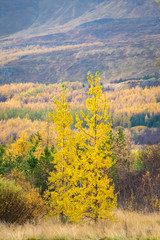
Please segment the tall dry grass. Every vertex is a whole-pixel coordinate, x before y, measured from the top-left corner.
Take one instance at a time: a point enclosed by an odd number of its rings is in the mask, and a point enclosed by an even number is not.
[[[49,240],[54,239],[64,239],[69,240],[74,239],[95,239],[93,240],[100,239],[144,239],[152,239],[156,240],[160,239],[160,216],[157,214],[152,214],[146,215],[139,213],[120,210],[115,210],[115,221],[111,222],[107,221],[104,222],[100,222],[96,224],[92,223],[85,223],[77,225],[68,223],[64,225],[59,222],[56,218],[51,218],[41,221],[37,224],[26,224],[22,226],[18,225],[7,225],[4,223],[0,223],[0,239],[7,240],[25,240],[30,239],[34,240],[39,239],[45,239]]]

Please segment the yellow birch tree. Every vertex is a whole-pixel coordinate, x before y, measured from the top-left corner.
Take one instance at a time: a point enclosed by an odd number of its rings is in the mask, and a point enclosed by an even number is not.
[[[68,102],[67,102],[65,93],[65,89],[63,86],[63,90],[60,96],[60,100],[55,99],[55,107],[52,116],[52,120],[55,126],[54,128],[56,135],[57,133],[57,138],[55,146],[56,151],[54,157],[55,171],[50,173],[50,179],[49,177],[51,196],[51,202],[52,210],[51,214],[60,216],[63,221],[68,215],[69,207],[71,202],[69,196],[68,192],[71,187],[71,180],[73,171],[72,166],[73,160],[76,154],[75,152],[76,148],[73,139],[73,133],[71,127],[73,120]]]
[[[87,126],[85,129],[82,125],[83,121],[81,121],[77,114],[77,122],[76,126],[79,131],[77,135],[77,138],[79,142],[77,152],[78,152],[77,156],[79,159],[79,172],[74,172],[77,176],[77,182],[79,182],[79,190],[76,195],[80,199],[79,206],[82,205],[83,207],[83,215],[81,212],[81,216],[90,218],[96,222],[100,219],[103,219],[111,217],[111,211],[115,208],[116,204],[116,196],[114,193],[114,186],[108,176],[109,170],[115,162],[112,160],[109,140],[110,140],[111,125],[109,121],[108,106],[108,102],[102,93],[102,88],[100,82],[99,74],[97,71],[95,77],[89,73],[88,80],[90,87],[88,94],[88,98],[86,101],[87,108],[89,112],[87,116],[82,111],[82,115]],[[76,203],[77,206],[77,200]]]
[[[77,113],[77,120],[76,127],[78,131],[75,135],[71,127],[73,121],[70,108],[67,102],[64,88],[59,100],[55,99],[55,109],[53,110],[52,119],[55,125],[54,129],[57,135],[57,142],[55,146],[56,152],[54,156],[54,160],[56,171],[51,173],[49,178],[51,195],[51,205],[53,209],[52,214],[68,218],[69,220],[77,222],[84,218],[88,217],[96,222],[100,219],[103,219],[111,217],[111,213],[116,205],[116,196],[114,193],[114,187],[111,180],[108,177],[109,170],[115,162],[111,159],[110,140],[111,124],[109,123],[108,102],[102,94],[102,88],[100,84],[100,79],[97,72],[95,77],[89,73],[88,79],[90,86],[86,103],[89,114],[85,115],[82,111],[82,115],[87,126],[87,129],[82,126],[83,121],[80,120]]]

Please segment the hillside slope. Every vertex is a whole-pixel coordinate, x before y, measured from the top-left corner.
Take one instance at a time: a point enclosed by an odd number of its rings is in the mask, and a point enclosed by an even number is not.
[[[160,57],[160,53],[158,50],[160,35],[160,9],[157,4],[156,0],[74,0],[29,0],[10,0],[0,0],[0,48],[1,52],[0,61],[0,84],[14,82],[26,82],[30,81],[35,82],[44,82],[48,83],[68,80],[73,81],[77,80],[83,81],[88,70],[94,71],[100,70],[104,82],[122,79],[140,78],[146,76],[154,75],[159,76],[159,68],[157,64]]]
[[[105,18],[111,18],[116,19],[123,18],[156,17],[160,17],[160,12],[157,7],[157,3],[153,0],[128,0],[130,1],[122,0],[73,0],[66,0],[68,1],[60,0],[59,1],[53,0],[29,0],[31,1],[23,0],[0,0],[0,35],[16,32],[24,29],[25,31],[28,25],[27,34],[41,34],[54,32],[65,31],[79,25],[83,23]]]
[[[26,0],[0,0],[0,36],[13,33],[27,28],[31,26],[31,24],[35,22],[36,18],[37,18],[39,13],[38,8],[39,5],[38,0],[34,0],[30,1]]]

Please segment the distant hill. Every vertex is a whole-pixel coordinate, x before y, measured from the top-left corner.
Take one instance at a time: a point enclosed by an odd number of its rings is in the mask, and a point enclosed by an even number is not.
[[[44,0],[4,0],[0,0],[0,35],[9,34],[22,30],[26,30],[28,27],[27,33],[32,35],[47,34],[55,32],[65,31],[71,29],[84,23],[93,21],[93,25],[95,20],[106,19],[141,18],[145,18],[146,21],[153,18],[160,17],[160,12],[157,6],[156,1],[152,0],[85,0]]]
[[[147,75],[158,75],[160,71],[157,63],[160,57],[159,51],[157,47],[160,43],[160,8],[155,0],[64,0],[4,0],[0,0],[0,48],[1,52],[0,61],[0,84],[14,82],[22,82],[33,81],[44,82],[48,83],[68,80],[73,81],[77,80],[83,81],[88,70],[94,71],[99,70],[103,78],[104,83],[110,81],[118,80],[121,78],[127,79],[140,77],[141,78]],[[63,46],[71,46],[76,45],[72,48]],[[58,51],[56,46],[60,46]],[[40,47],[43,51],[39,51]]]
[[[25,0],[0,0],[0,35],[6,35],[11,34],[24,29],[28,28],[35,21],[39,14],[38,8],[39,4],[38,0],[29,0],[31,1]]]

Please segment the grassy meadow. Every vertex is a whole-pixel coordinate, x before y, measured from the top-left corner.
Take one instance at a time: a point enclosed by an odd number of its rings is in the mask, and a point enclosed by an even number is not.
[[[70,223],[62,224],[57,219],[53,217],[49,217],[45,219],[39,221],[35,224],[31,224],[27,223],[23,225],[8,225],[4,223],[0,223],[0,239],[3,240],[81,240],[113,240],[133,239],[146,240],[156,240],[160,239],[160,215],[156,213],[148,214],[144,214],[135,212],[125,211],[120,209],[116,209],[114,215],[114,221],[100,221],[96,224],[92,223],[86,223],[84,222],[78,225]]]

